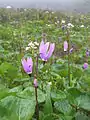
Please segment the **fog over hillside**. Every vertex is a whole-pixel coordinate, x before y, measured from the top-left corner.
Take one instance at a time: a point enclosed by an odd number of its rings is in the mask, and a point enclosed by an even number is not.
[[[90,0],[0,0],[0,7],[6,7],[8,5],[18,8],[20,7],[21,9],[21,7],[28,8],[49,8],[57,10],[63,10],[74,11],[74,10],[82,12],[89,12],[90,10]]]

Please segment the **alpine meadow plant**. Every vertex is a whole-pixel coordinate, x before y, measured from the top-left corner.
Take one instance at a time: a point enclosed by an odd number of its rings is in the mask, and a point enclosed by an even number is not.
[[[41,59],[46,62],[52,55],[54,51],[55,47],[55,44],[53,43],[48,43],[50,42],[44,43],[44,41],[42,40],[39,47],[39,54]],[[39,113],[38,98],[37,90],[38,86],[37,78],[38,68],[38,56],[37,54],[36,64],[36,68],[35,66],[36,70],[33,72],[35,72],[33,78],[34,76],[34,82],[33,82],[35,90],[36,104],[36,119],[39,120]],[[27,58],[26,60],[24,57],[21,61],[24,71],[30,76],[32,72],[33,67],[33,63],[32,58]],[[35,60],[34,61],[35,63]]]
[[[24,71],[30,76],[31,76],[32,71],[33,67],[33,63],[32,58],[30,58],[24,59],[24,57],[21,61]],[[36,119],[39,120],[39,112],[38,101],[38,97],[37,92],[38,84],[35,73],[34,74],[33,78],[34,76],[34,82],[33,82],[35,90],[35,94],[36,102],[36,110],[35,108],[36,112]]]

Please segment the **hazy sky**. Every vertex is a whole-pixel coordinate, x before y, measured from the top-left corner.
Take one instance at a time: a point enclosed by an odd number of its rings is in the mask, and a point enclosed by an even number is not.
[[[68,10],[77,9],[85,11],[87,10],[90,11],[90,0],[0,0],[0,7],[4,7],[10,5],[14,7],[26,7],[31,8],[29,7],[34,7],[38,6],[40,8],[41,7],[42,8],[46,8],[46,6],[47,6],[53,9],[57,9],[61,10],[65,9]],[[86,2],[86,1],[88,1],[87,5]]]
[[[28,4],[33,3],[48,3],[46,4],[51,3],[49,4],[57,3],[65,5],[69,4],[72,5],[73,3],[73,5],[77,3],[81,3],[80,2],[85,0],[0,0],[0,4],[10,4],[17,3],[21,4],[26,3],[24,4],[30,3]]]
[[[84,0],[0,0],[0,4],[2,1],[2,3],[15,2],[62,2],[60,1],[65,2],[71,2],[82,1]]]

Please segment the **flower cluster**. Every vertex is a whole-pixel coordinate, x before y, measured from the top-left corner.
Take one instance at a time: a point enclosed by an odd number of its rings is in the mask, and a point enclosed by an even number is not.
[[[27,51],[31,49],[29,48],[34,49],[38,49],[36,48],[40,45],[38,44],[40,43],[34,42],[31,41],[28,45],[25,50]]]
[[[55,46],[55,44],[53,43],[48,43],[50,42],[44,43],[43,39],[40,44],[39,51],[40,59],[41,57],[42,61],[46,61],[51,57],[53,52],[54,52]],[[26,58],[28,59],[23,58],[21,61],[23,67],[25,72],[30,75],[32,72],[33,66],[33,62],[32,58]],[[33,46],[32,42],[27,45],[29,46]],[[35,41],[34,44],[38,45]]]

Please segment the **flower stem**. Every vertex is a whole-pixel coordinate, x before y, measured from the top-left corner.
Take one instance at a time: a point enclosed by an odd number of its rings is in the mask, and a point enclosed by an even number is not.
[[[43,65],[45,65],[45,63],[47,62],[43,61]]]
[[[36,60],[36,77],[38,74],[38,59],[39,55],[37,55]]]
[[[41,88],[43,92],[43,81],[41,81]]]
[[[71,85],[70,74],[70,51],[69,53],[70,47],[70,42],[69,35],[69,31],[67,29],[67,34],[68,46],[68,74],[69,86]]]
[[[34,86],[35,90],[35,94],[36,104],[35,113],[36,111],[36,120],[39,120],[39,112],[38,99],[38,95],[37,91],[38,85],[37,86],[38,83],[35,83]],[[36,75],[34,75],[34,81],[38,75],[38,56],[37,54],[36,61]],[[37,82],[37,80],[35,81]]]
[[[38,101],[37,88],[38,87],[35,87],[35,91],[36,103],[36,119],[39,120],[39,110]]]

